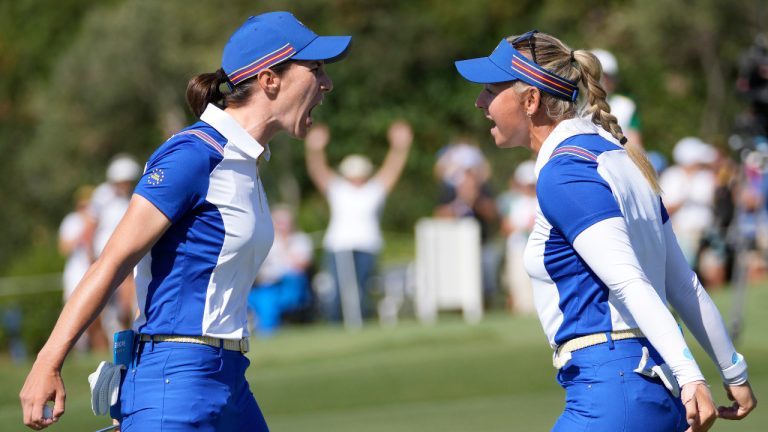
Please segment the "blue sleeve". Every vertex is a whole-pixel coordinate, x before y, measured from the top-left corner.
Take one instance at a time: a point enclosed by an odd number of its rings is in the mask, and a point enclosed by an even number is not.
[[[150,201],[154,205],[170,220],[175,223],[185,214],[204,202],[208,188],[209,176],[212,169],[210,153],[204,144],[181,138],[182,141],[168,142],[161,147],[148,161],[145,171],[134,192]]]
[[[608,184],[597,172],[595,162],[587,161],[573,157],[562,156],[549,161],[541,171],[537,184],[537,195],[542,212],[549,222],[557,229],[562,232],[571,244],[578,235],[587,228],[600,221],[610,218],[623,216]]]

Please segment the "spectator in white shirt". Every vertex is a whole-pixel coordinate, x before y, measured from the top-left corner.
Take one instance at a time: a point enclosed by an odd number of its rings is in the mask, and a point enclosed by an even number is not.
[[[311,130],[306,139],[306,160],[310,177],[320,192],[327,197],[330,208],[330,220],[323,243],[325,251],[326,269],[334,281],[332,290],[319,298],[323,315],[330,321],[341,320],[341,290],[352,293],[357,292],[361,314],[364,318],[369,315],[368,292],[369,281],[374,272],[378,255],[383,243],[380,226],[380,216],[386,197],[396,184],[405,165],[413,137],[410,125],[404,121],[395,121],[388,129],[389,150],[380,169],[373,174],[373,166],[367,157],[360,155],[349,155],[342,160],[337,174],[328,164],[324,150],[330,139],[330,132],[326,126],[318,125]],[[352,273],[356,277],[344,278]]]

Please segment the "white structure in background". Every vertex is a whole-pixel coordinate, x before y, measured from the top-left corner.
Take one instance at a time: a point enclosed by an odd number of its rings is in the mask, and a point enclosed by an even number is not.
[[[477,323],[482,317],[483,311],[482,298],[480,225],[473,219],[463,218],[454,220],[442,219],[421,219],[416,226],[416,286],[415,305],[417,318],[424,323],[432,323],[436,321],[439,310],[452,309],[461,309],[466,322]]]

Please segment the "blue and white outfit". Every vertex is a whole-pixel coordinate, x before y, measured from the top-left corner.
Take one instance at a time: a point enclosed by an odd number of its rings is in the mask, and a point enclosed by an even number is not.
[[[555,425],[553,431],[683,431],[688,427],[683,406],[677,395],[680,385],[704,379],[665,302],[670,301],[695,337],[719,367],[725,384],[740,384],[747,381],[746,363],[733,347],[719,313],[681,253],[662,202],[627,153],[610,134],[587,119],[577,118],[559,122],[540,147],[536,163],[538,207],[535,224],[524,253],[525,267],[531,277],[535,303],[543,328],[555,353],[552,363],[559,369],[558,381],[566,390],[566,409]],[[490,56],[455,62],[458,72],[469,81],[485,84],[521,81],[564,101],[578,102],[579,84],[538,66],[533,45],[537,31],[532,30],[509,42],[504,38]],[[530,59],[515,49],[515,44],[527,44],[532,54]]]
[[[735,350],[718,311],[681,253],[662,202],[625,151],[610,134],[586,119],[577,118],[560,122],[542,145],[536,161],[538,207],[536,222],[525,252],[525,266],[532,279],[536,308],[550,345],[556,350],[568,341],[589,335],[606,334],[607,342],[573,350],[566,359],[555,357],[559,383],[567,390],[566,406],[553,431],[619,430],[628,431],[683,431],[688,427],[682,402],[664,387],[661,380],[638,373],[657,365],[666,364],[679,385],[704,379],[667,305],[668,300],[719,368],[725,384],[740,384],[747,380],[746,362]],[[613,341],[610,334],[635,329],[643,336]]]
[[[240,340],[248,337],[246,300],[254,279],[273,242],[274,232],[266,196],[259,177],[257,159],[268,156],[268,151],[223,110],[210,104],[197,123],[173,136],[150,157],[135,193],[149,200],[173,223],[136,267],[135,276],[140,313],[133,330],[143,335],[202,336],[227,340]],[[127,371],[120,395],[123,432],[161,430],[165,431],[204,430],[267,431],[266,423],[243,375],[250,362],[242,352],[193,343],[148,341],[139,343],[134,366]]]

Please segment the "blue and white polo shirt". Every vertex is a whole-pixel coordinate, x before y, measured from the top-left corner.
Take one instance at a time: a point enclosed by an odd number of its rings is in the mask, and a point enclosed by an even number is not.
[[[247,335],[246,299],[259,268],[271,247],[275,235],[266,196],[258,174],[257,157],[268,157],[268,150],[256,141],[228,113],[210,104],[198,122],[174,135],[151,156],[134,193],[146,198],[168,217],[172,224],[136,267],[135,274],[137,295],[140,314],[134,325],[134,330],[146,334],[164,334],[238,339]]]
[[[742,356],[736,352],[717,308],[687,263],[678,245],[663,204],[625,150],[605,131],[586,119],[571,119],[560,122],[541,146],[536,163],[538,205],[536,222],[525,252],[525,266],[532,279],[535,304],[546,335],[553,348],[571,339],[584,335],[639,328],[670,367],[680,385],[704,379],[667,305],[668,299],[692,333],[719,367],[724,384],[741,384],[747,380],[747,366]]]
[[[536,161],[538,207],[536,221],[525,252],[525,265],[532,279],[536,307],[545,332],[552,347],[578,336],[639,327],[622,302],[618,301],[603,282],[582,259],[573,247],[574,240],[586,229],[603,220],[619,217],[626,220],[634,252],[645,274],[661,299],[665,299],[665,243],[663,225],[668,218],[661,202],[623,148],[603,130],[588,120],[579,118],[562,121],[543,144]]]

